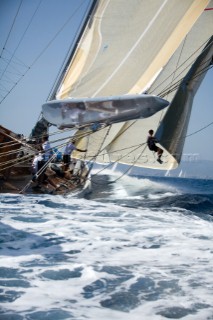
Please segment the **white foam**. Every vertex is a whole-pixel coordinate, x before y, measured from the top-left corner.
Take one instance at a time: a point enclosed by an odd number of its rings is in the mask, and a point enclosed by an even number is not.
[[[19,270],[14,275],[15,280],[19,275],[21,280],[29,281],[30,287],[15,287],[0,286],[1,290],[25,292],[16,299],[2,303],[4,309],[16,312],[23,316],[30,312],[37,311],[47,311],[56,308],[70,312],[76,320],[86,318],[94,320],[124,319],[164,319],[158,313],[170,307],[190,308],[201,303],[212,306],[213,270],[212,258],[213,246],[213,227],[211,221],[206,221],[192,215],[187,215],[180,212],[157,210],[121,207],[112,203],[108,204],[71,197],[62,197],[45,196],[16,198],[20,200],[15,205],[10,196],[2,205],[1,226],[6,231],[7,241],[1,243],[0,267]],[[125,302],[130,304],[129,312],[124,312],[107,308],[100,303],[112,299],[113,295],[121,293],[129,293],[129,300]],[[46,271],[50,271],[57,275],[62,269],[71,272],[78,270],[81,275],[56,280],[44,276]],[[184,316],[184,319],[207,319],[212,313],[212,307],[199,308],[196,314]],[[136,286],[140,279],[146,279],[152,283],[145,288],[142,284]],[[85,289],[89,285],[91,289],[91,298],[85,297]],[[139,303],[132,307],[130,302],[134,297]],[[153,298],[147,298],[152,292]]]

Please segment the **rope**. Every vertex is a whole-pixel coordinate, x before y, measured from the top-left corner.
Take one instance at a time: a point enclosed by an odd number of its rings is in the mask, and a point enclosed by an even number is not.
[[[126,154],[125,154],[122,156],[117,160],[118,162],[122,159],[127,156],[132,152],[135,151],[145,144],[147,143],[143,143],[139,145],[135,148],[133,148],[135,149],[130,151]],[[101,169],[95,174],[93,175],[95,176],[101,172],[105,170],[111,166],[112,165],[111,163],[105,167]],[[131,166],[134,166],[134,164],[142,154],[144,151],[146,147],[145,145],[145,147],[138,157],[133,163]],[[108,183],[108,184],[113,183],[121,178],[117,178],[116,180]],[[129,167],[128,170],[130,170]],[[123,173],[122,176],[124,175]],[[100,183],[95,183],[98,184]]]
[[[10,160],[0,163],[0,167],[4,167],[1,169],[0,170],[1,171],[5,171],[3,170],[11,168],[17,165],[18,164],[26,162],[26,160],[28,160],[32,159],[32,155],[30,156],[26,155],[26,156],[21,157],[23,158],[18,158]],[[13,164],[10,166],[6,166],[6,167],[4,166],[8,164]]]
[[[144,145],[146,145],[145,146],[138,157],[136,159],[127,169],[127,170],[122,173],[118,178],[114,180],[109,182],[105,182],[104,184],[110,184],[114,183],[119,180],[129,172],[136,162],[141,156],[144,152],[147,146],[145,142],[138,145],[126,148],[124,148],[110,153],[112,153],[125,150],[130,148],[134,148],[132,151],[132,149],[127,153],[122,156],[118,159],[118,162],[132,152],[135,151]],[[186,138],[196,134],[204,130],[210,126],[213,125],[213,122],[212,122],[199,129],[192,133],[185,136],[184,138]],[[38,176],[44,171],[52,160],[56,157],[57,153],[55,153],[38,172],[37,175]],[[29,187],[33,181],[31,179],[27,184],[19,193],[24,193]],[[113,163],[111,163],[97,172],[92,176],[95,176],[99,174],[103,171],[109,168],[112,164]],[[91,181],[92,181],[93,184],[99,185],[103,185],[103,183],[98,183],[92,180],[92,178],[87,179]],[[26,161],[25,160],[23,161],[18,160],[17,164],[19,164]],[[93,157],[94,160],[97,156],[97,155]],[[99,151],[101,152],[105,149],[101,150]],[[89,173],[91,170],[90,168]]]
[[[2,148],[6,145],[7,146],[8,145],[9,146],[13,145],[12,146],[21,144],[19,143],[21,142],[8,141],[6,142],[1,142],[1,144],[0,148]],[[0,131],[1,133],[1,129]]]
[[[187,138],[200,132],[204,130],[208,127],[212,125],[213,125],[213,122],[209,123],[209,124],[194,132],[190,134],[186,135],[186,139]]]
[[[187,62],[188,61],[202,48],[207,44],[210,39],[210,38],[206,41],[194,52],[177,68],[176,68],[174,72],[173,72],[165,79],[155,87],[150,90],[149,93],[151,94],[155,91],[173,75],[174,75],[177,70],[184,66]],[[191,61],[184,69],[184,70],[179,73],[174,79],[173,77],[173,80],[179,76],[180,76],[181,73],[187,69],[185,68],[188,68],[191,63]],[[165,89],[165,87],[163,91],[167,90]],[[156,95],[162,94],[160,93]],[[195,59],[192,60],[195,61]],[[168,87],[167,85],[166,88]]]
[[[125,175],[127,174],[129,170],[133,167],[136,162],[141,156],[144,152],[147,146],[145,141],[144,143],[140,144],[141,145],[136,146],[136,148],[118,159],[118,162],[123,158],[127,156],[133,151],[137,150],[139,148],[144,145],[145,145],[144,149],[142,151],[135,161],[129,166],[127,170],[123,173],[116,179],[112,181],[103,183],[98,183],[94,181],[90,180],[93,183],[97,185],[101,185],[114,183],[120,179]],[[183,139],[188,138],[188,137],[196,134],[204,130],[208,127],[212,125],[213,125],[213,122],[212,122],[207,125],[196,131],[183,137]],[[113,164],[111,163],[105,167],[101,169],[92,176],[95,176],[99,174],[110,167]],[[113,151],[116,152],[121,151],[126,149],[120,149],[120,150]],[[170,141],[172,140],[168,140],[166,141]]]
[[[45,164],[36,174],[36,178],[38,178],[43,172],[52,161],[56,156],[59,151],[53,154],[53,155]],[[31,181],[33,180],[29,181],[27,185],[20,191],[20,193],[24,193],[29,187],[33,181]],[[73,137],[69,139],[72,141],[73,142],[76,138],[77,137]],[[92,131],[88,133],[85,134],[87,135],[92,134],[90,133],[94,133]],[[66,139],[67,141],[67,138],[64,138],[59,140],[63,140]],[[60,145],[63,146],[67,144],[67,143]],[[52,150],[52,148],[48,149],[51,150]],[[83,135],[85,135],[84,133]],[[58,146],[57,147],[58,149]],[[89,172],[88,173],[89,175]]]
[[[17,46],[13,52],[13,53],[10,58],[8,63],[3,72],[0,78],[0,80],[1,80],[7,69],[14,56],[22,41],[25,35],[31,24],[36,13],[37,12],[40,5],[42,1],[43,0],[40,0],[40,1],[37,6],[35,11],[34,12],[34,13],[31,18],[29,23],[28,24]],[[21,4],[20,5],[21,7]]]
[[[181,80],[180,80],[175,83],[174,83],[167,88],[167,91],[165,91],[165,90],[161,92],[161,96],[163,96],[171,92],[176,89],[177,85],[179,84]],[[101,146],[103,146],[105,140],[110,131],[110,127],[109,126],[107,133],[104,138],[100,147],[96,154],[91,160],[92,161],[93,161],[97,158],[98,154],[104,150],[104,147],[101,151]],[[185,138],[191,136],[203,130],[212,124],[213,123],[211,123],[206,126],[189,135],[188,135],[182,138]],[[80,137],[78,134],[78,139],[85,137],[88,137],[94,132],[90,131],[92,132],[87,132],[80,135]],[[120,133],[117,137],[117,138],[127,130],[129,129],[131,125],[133,125],[136,121],[133,122],[133,123]],[[136,160],[132,163],[130,168],[134,165],[137,160],[143,153],[145,149],[144,147],[144,149]],[[200,72],[194,77],[196,77],[206,70],[208,68],[204,68],[200,70]],[[126,174],[130,169],[128,167],[128,170],[124,173],[123,173],[121,177],[115,180],[116,181]],[[60,139],[58,139],[52,142],[59,142],[59,141],[67,139],[67,136],[66,138]],[[130,153],[128,153],[126,154],[117,160],[119,161],[124,157],[128,155]],[[5,164],[10,163],[14,160],[3,163]],[[21,162],[16,160],[14,163],[16,164]],[[139,145],[133,152],[134,151],[142,145]],[[65,145],[66,144],[61,144],[60,147]],[[9,154],[13,152],[7,152],[9,153],[5,153],[5,154]],[[99,172],[106,169],[108,166],[100,171]],[[72,141],[75,139],[73,138],[70,140]],[[56,133],[54,133],[50,135],[54,135]],[[177,77],[181,74],[180,72],[180,74],[175,77]],[[115,151],[113,152],[119,152],[117,151],[119,150]],[[89,144],[89,140],[88,138],[88,142]],[[106,154],[110,154],[109,152]]]
[[[17,159],[13,159],[0,164],[0,166],[2,166],[6,164],[13,164],[13,165],[5,167],[2,169],[0,169],[0,171],[10,168],[14,165],[19,164],[24,162],[28,159],[30,160],[32,157],[32,153],[30,156],[30,154],[23,157]],[[196,134],[204,130],[213,124],[213,122],[212,122],[208,124],[196,131],[183,137],[182,139],[184,139],[188,137]],[[142,145],[133,146],[129,147],[120,149],[110,152],[106,152],[105,154],[112,154],[116,152],[127,150],[131,148],[135,148],[136,147],[136,149]],[[99,150],[96,155],[92,156],[92,157],[90,160],[91,162],[95,160],[97,157],[99,153],[103,152],[105,148],[103,150],[99,149]],[[90,132],[84,133],[77,137],[80,138],[85,137],[93,133],[92,131]],[[119,136],[122,134],[132,126],[135,122],[134,122],[131,124],[124,130],[119,134]],[[55,146],[60,149],[66,145],[66,143],[64,143],[62,144]],[[67,136],[66,138],[64,138],[56,140],[56,141],[67,140]],[[69,139],[73,142],[74,141],[76,137],[72,136],[73,137]],[[5,152],[6,155],[11,153],[12,155],[12,152]],[[13,153],[18,153],[19,151],[18,149],[17,151]],[[130,152],[134,151],[135,150],[131,150]],[[170,139],[166,141],[171,141]],[[33,151],[35,152],[34,148]],[[104,128],[100,129],[101,130]],[[1,154],[0,157],[2,156]]]
[[[27,156],[27,155],[22,157],[18,159],[14,159],[4,162],[3,161],[0,165],[0,167],[9,164],[13,164],[2,169],[0,169],[0,171],[11,168],[17,164],[20,163],[25,162],[25,160],[30,159],[32,156],[32,154]],[[2,157],[6,155],[10,155],[19,153],[21,149],[17,149],[17,150],[5,152],[0,153],[0,157]],[[92,131],[86,133],[81,134],[78,138],[84,137],[93,133]],[[67,142],[64,143],[59,145],[58,144],[55,148],[63,149],[61,148],[65,146],[66,146]],[[51,143],[60,141],[67,140],[67,137],[59,139],[53,141]],[[22,144],[22,142],[17,142],[10,145],[12,146],[20,144]],[[29,150],[29,148],[33,148],[28,145],[26,145],[26,150]],[[69,139],[73,142],[76,139],[73,137]],[[33,149],[33,154],[35,154],[38,150]],[[12,137],[8,135],[11,139],[16,139]],[[52,148],[49,149],[52,150]],[[22,160],[22,161],[20,160],[21,158]],[[17,138],[16,140],[18,141]],[[61,133],[63,133],[62,131]]]
[[[49,164],[56,156],[56,154],[53,154],[53,155],[42,167],[35,175],[36,178],[38,178],[46,169]],[[32,182],[32,178],[27,184],[19,193],[24,193],[29,187],[33,181]]]
[[[11,33],[17,17],[21,6],[23,1],[24,0],[21,0],[20,4],[19,5],[18,9],[15,16],[11,27],[7,37],[1,53],[1,57],[2,56],[3,50],[4,50],[6,46]]]
[[[20,76],[19,80],[17,80],[10,90],[7,93],[1,100],[0,103],[1,104],[14,89],[20,82],[27,73],[36,63],[45,52],[55,40],[59,35],[62,31],[68,24],[73,18],[81,8],[83,6],[84,2],[85,1],[82,1],[75,11],[71,15],[54,36],[48,43],[44,48],[34,60],[25,72]],[[9,36],[9,34],[7,39],[8,41]]]
[[[144,152],[146,148],[147,147],[146,142],[144,142],[138,145],[113,151],[114,152],[107,152],[104,154],[112,154],[116,152],[122,151],[127,149],[134,148],[132,151],[132,149],[127,153],[122,156],[117,160],[118,162],[132,152],[136,151],[138,149],[144,145],[145,145],[144,149],[142,150],[140,154],[136,159],[124,173],[122,173],[122,175],[113,181],[106,184],[114,183],[123,177],[134,165]],[[210,123],[202,128],[182,138],[184,139],[195,134],[204,130],[208,127],[213,124],[213,122]],[[92,176],[95,176],[101,172],[109,168],[112,164],[111,162],[110,164],[105,167],[101,169],[95,174]],[[92,158],[90,161],[94,161],[97,158],[98,154],[102,152],[105,148],[104,147],[101,151],[99,148],[99,153],[94,156]],[[134,121],[134,123],[130,124],[127,128],[120,133],[119,136],[127,130],[137,121]],[[92,181],[93,183],[102,185],[99,183]],[[89,171],[90,172],[92,169],[89,170]],[[167,140],[170,141],[172,140]],[[90,178],[89,180],[91,180]]]
[[[170,93],[177,89],[181,83],[183,79],[182,77],[180,80],[179,80],[166,90],[161,91],[161,93],[159,93],[159,96],[163,98],[169,94]],[[212,68],[212,66],[209,66],[205,67],[195,74],[193,78],[192,76],[192,79],[195,79],[203,73],[204,73],[208,70]],[[203,62],[203,63],[204,64],[206,61]],[[209,60],[210,62],[210,59]]]

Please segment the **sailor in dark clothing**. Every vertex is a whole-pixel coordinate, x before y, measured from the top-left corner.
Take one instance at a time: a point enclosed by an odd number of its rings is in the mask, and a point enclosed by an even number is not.
[[[157,161],[161,164],[164,162],[161,159],[162,153],[163,155],[163,150],[154,143],[157,143],[158,142],[156,138],[153,136],[154,132],[153,130],[149,130],[149,135],[147,139],[147,144],[150,150],[156,152],[157,152],[158,156],[158,157]]]

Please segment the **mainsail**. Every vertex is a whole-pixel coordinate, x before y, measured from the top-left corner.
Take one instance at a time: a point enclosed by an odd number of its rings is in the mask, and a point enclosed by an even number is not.
[[[76,132],[79,148],[87,148],[86,160],[94,160],[100,163],[105,163],[110,161],[150,168],[169,170],[175,168],[180,161],[192,105],[193,97],[212,59],[212,38],[213,22],[212,11],[206,9],[207,5],[213,6],[213,1],[203,0],[161,0],[99,0],[92,3],[92,11],[78,45],[71,59],[63,79],[55,95],[55,99],[82,98],[90,98],[111,96],[134,95],[146,93],[161,97],[171,102],[168,107],[145,119],[126,121],[108,126],[100,131],[91,133],[90,127]],[[146,146],[146,139],[149,128],[157,132],[157,136],[164,151],[163,164],[156,162],[155,156]],[[76,152],[75,156],[80,159],[83,154]],[[186,95],[181,95],[184,90]]]

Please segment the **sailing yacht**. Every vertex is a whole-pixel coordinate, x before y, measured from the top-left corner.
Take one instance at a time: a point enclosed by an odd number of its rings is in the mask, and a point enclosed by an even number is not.
[[[72,138],[76,143],[78,149],[87,149],[85,154],[75,150],[72,157],[89,165],[88,177],[94,162],[104,165],[111,163],[122,163],[130,167],[135,166],[168,171],[179,167],[194,97],[208,69],[212,66],[213,44],[212,32],[213,28],[213,1],[203,0],[166,0],[162,1],[154,0],[125,0],[119,1],[107,0],[92,1],[74,49],[69,53],[66,63],[51,92],[48,100],[42,105],[42,112],[43,118],[48,124],[63,129],[72,128],[76,131]],[[150,129],[154,130],[159,147],[163,149],[162,163],[157,162],[157,156],[147,148],[146,139]]]
[[[100,163],[119,162],[124,164],[164,170],[175,169],[180,163],[194,96],[212,61],[212,49],[213,11],[207,9],[213,6],[213,2],[192,0],[183,1],[173,0],[158,1],[154,0],[148,1],[139,0],[127,1],[100,0],[94,1],[88,16],[88,20],[75,49],[69,57],[63,74],[52,93],[50,100],[43,107],[43,116],[53,124],[59,126],[68,127],[73,124],[68,114],[76,104],[75,99],[81,99],[85,106],[90,104],[90,99],[96,99],[96,104],[101,106],[103,97],[120,96],[120,102],[128,96],[134,95],[140,98],[143,93],[165,99],[169,102],[168,106],[145,118],[123,121],[122,117],[119,123],[102,122],[108,125],[97,132],[90,134],[90,124],[86,127],[77,131],[75,135],[79,146],[88,150],[85,157],[87,161],[93,160]],[[156,163],[156,157],[148,149],[145,142],[149,129],[153,129],[163,151],[163,164]],[[67,118],[63,113],[63,101],[71,103],[67,107]],[[82,155],[76,152],[75,156],[81,159]],[[133,99],[128,105],[134,105]]]

